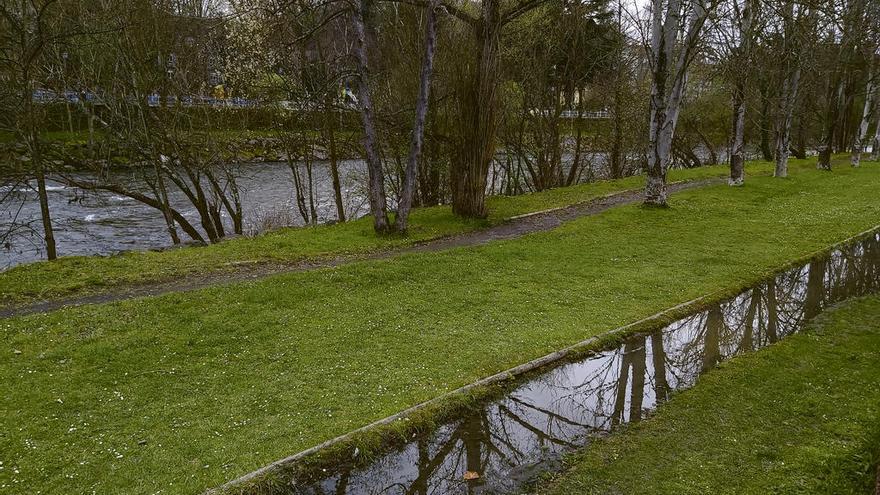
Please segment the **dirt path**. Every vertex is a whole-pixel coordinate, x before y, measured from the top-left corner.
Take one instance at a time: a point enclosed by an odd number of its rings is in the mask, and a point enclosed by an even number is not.
[[[386,259],[409,253],[434,252],[460,247],[483,245],[495,241],[517,238],[528,234],[552,230],[565,222],[603,212],[611,208],[641,201],[643,194],[641,190],[618,193],[575,205],[514,217],[496,226],[429,241],[404,248],[327,259],[309,260],[287,264],[258,263],[241,265],[232,271],[227,272],[189,275],[181,279],[137,285],[121,285],[96,294],[51,300],[0,309],[0,319],[29,314],[50,312],[64,307],[106,303],[136,298],[154,296],[174,292],[186,292],[213,286],[261,279],[276,274],[300,272],[339,266],[358,261]],[[673,183],[668,188],[670,193],[721,183],[722,179],[715,178]]]

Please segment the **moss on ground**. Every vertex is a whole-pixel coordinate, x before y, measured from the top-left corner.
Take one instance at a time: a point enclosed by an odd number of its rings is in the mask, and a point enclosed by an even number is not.
[[[822,316],[803,333],[753,354],[737,357],[702,377],[694,388],[676,395],[647,422],[630,425],[622,432],[597,441],[581,453],[570,457],[568,470],[541,490],[546,494],[760,494],[872,494],[880,449],[880,297],[875,296],[849,303]]]
[[[120,286],[171,280],[193,274],[233,271],[257,263],[289,264],[309,259],[322,259],[343,255],[355,255],[407,246],[428,240],[470,231],[499,223],[513,216],[591,200],[608,194],[640,188],[644,180],[640,177],[598,182],[514,197],[489,197],[490,216],[484,220],[468,220],[455,217],[448,206],[415,209],[411,217],[410,234],[406,237],[379,237],[374,234],[370,217],[342,224],[303,228],[287,228],[253,238],[236,238],[212,246],[184,248],[158,252],[153,251],[129,252],[109,257],[65,256],[54,262],[38,262],[16,267],[0,273],[0,305],[15,305],[42,300],[107,291]],[[719,177],[727,172],[726,167],[717,166],[695,169],[670,171],[671,181]],[[769,162],[750,162],[747,171],[752,174],[768,173],[773,168]],[[793,161],[792,169],[808,169],[814,166],[814,161]]]
[[[658,210],[629,205],[573,221],[552,231],[482,246],[358,263],[332,269],[275,276],[261,281],[3,320],[0,324],[0,427],[4,467],[0,479],[10,493],[55,492],[60,485],[69,493],[191,493],[215,486],[268,463],[497,372],[702,295],[745,285],[787,263],[880,223],[880,167],[868,163],[860,169],[842,168],[831,174],[798,168],[787,181],[755,176],[743,188],[712,186],[675,195],[672,209]]]

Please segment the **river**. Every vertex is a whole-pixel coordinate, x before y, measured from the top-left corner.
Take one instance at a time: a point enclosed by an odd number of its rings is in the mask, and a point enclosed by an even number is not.
[[[160,212],[135,200],[109,192],[84,190],[66,186],[50,180],[47,185],[51,213],[59,256],[84,255],[106,255],[132,250],[161,249],[172,244]],[[253,233],[265,227],[265,219],[271,218],[273,224],[304,225],[295,205],[292,172],[286,163],[268,162],[245,164],[239,167],[237,182],[241,192],[245,233]],[[5,186],[0,193],[5,200],[0,205],[0,232],[6,232],[14,221],[18,228],[0,247],[0,270],[45,258],[45,251],[42,238],[39,203],[34,183]],[[340,161],[340,177],[347,218],[357,218],[368,211],[362,188],[366,171],[363,161]],[[328,165],[318,162],[313,168],[313,179],[316,192],[319,223],[336,220],[336,209]],[[170,203],[194,224],[198,225],[198,213],[179,189],[170,189]],[[114,179],[136,190],[147,190],[135,171],[114,173]],[[80,175],[79,180],[91,180],[92,176]]]
[[[109,192],[84,190],[49,180],[47,186],[58,256],[109,255],[132,250],[164,249],[172,244],[160,212],[133,199]],[[262,162],[237,165],[236,182],[241,193],[245,234],[252,235],[275,227],[304,225],[304,221],[298,212],[294,197],[293,176],[287,162]],[[0,271],[22,264],[45,259],[39,203],[35,183],[2,186],[0,181]],[[339,162],[343,201],[347,219],[360,218],[370,210],[365,197],[366,167],[362,160],[345,160]],[[313,168],[313,182],[315,189],[318,224],[336,220],[336,210],[328,162],[315,162]],[[608,176],[607,155],[600,152],[584,154],[580,181],[596,180]],[[171,188],[168,193],[171,204],[196,226],[200,225],[198,213],[179,189]],[[114,181],[138,191],[150,191],[136,170],[113,172]],[[499,164],[500,159],[494,163],[489,175],[490,194],[501,194],[504,173]],[[573,157],[567,154],[563,158],[563,175],[567,174]],[[94,175],[82,174],[75,178],[89,182]],[[17,226],[13,235],[3,236],[12,225]],[[304,165],[299,165],[302,178],[306,177]],[[389,197],[389,202],[393,207],[393,198]],[[186,240],[185,234],[180,232],[182,239]]]

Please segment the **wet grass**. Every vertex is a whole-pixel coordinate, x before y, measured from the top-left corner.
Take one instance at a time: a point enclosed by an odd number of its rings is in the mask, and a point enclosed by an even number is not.
[[[569,470],[541,490],[546,494],[726,494],[800,493],[805,494],[873,494],[875,467],[880,459],[880,345],[880,297],[875,296],[850,303],[824,315],[802,333],[757,353],[736,358],[701,378],[696,387],[678,394],[649,421],[628,426],[622,433],[597,441],[582,453],[569,458]]]
[[[103,291],[113,287],[169,280],[192,274],[235,271],[245,265],[260,263],[288,264],[309,259],[318,259],[344,255],[354,255],[406,246],[423,241],[486,227],[517,215],[587,201],[611,193],[640,188],[644,180],[641,176],[619,180],[599,182],[515,197],[493,197],[489,199],[490,215],[487,220],[466,220],[454,216],[448,206],[417,209],[411,215],[411,233],[406,237],[379,237],[374,234],[370,217],[343,224],[305,228],[288,228],[256,237],[231,239],[213,246],[187,248],[158,252],[130,252],[110,257],[63,257],[55,262],[39,262],[21,266],[0,273],[0,305],[10,305]],[[687,170],[671,171],[671,181],[723,176],[727,171],[725,167],[716,166]],[[771,168],[767,162],[749,163],[749,173],[767,173]],[[808,162],[794,163],[792,167],[809,167]]]
[[[0,482],[11,493],[56,492],[61,485],[69,493],[194,493],[476,380],[701,295],[747,285],[784,264],[880,223],[880,165],[866,163],[862,169],[839,168],[831,174],[798,168],[787,181],[755,176],[742,188],[714,186],[675,195],[672,208],[661,210],[627,206],[571,222],[553,231],[485,246],[367,262],[314,272],[282,275],[251,283],[3,320],[0,350],[0,437],[3,466]]]

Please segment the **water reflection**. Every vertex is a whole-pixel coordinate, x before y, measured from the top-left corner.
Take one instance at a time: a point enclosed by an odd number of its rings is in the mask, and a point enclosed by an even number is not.
[[[880,282],[880,237],[874,236],[777,275],[733,297],[650,334],[633,336],[617,347],[576,362],[565,364],[524,382],[502,398],[487,403],[465,417],[450,422],[363,467],[345,461],[322,480],[289,484],[288,494],[382,494],[515,493],[542,471],[554,468],[561,454],[587,444],[591,436],[605,432],[623,423],[637,421],[669,397],[670,392],[692,386],[701,374],[734,355],[767,346],[801,329],[804,323],[834,302],[876,291]],[[480,477],[465,481],[465,473],[475,473]]]

